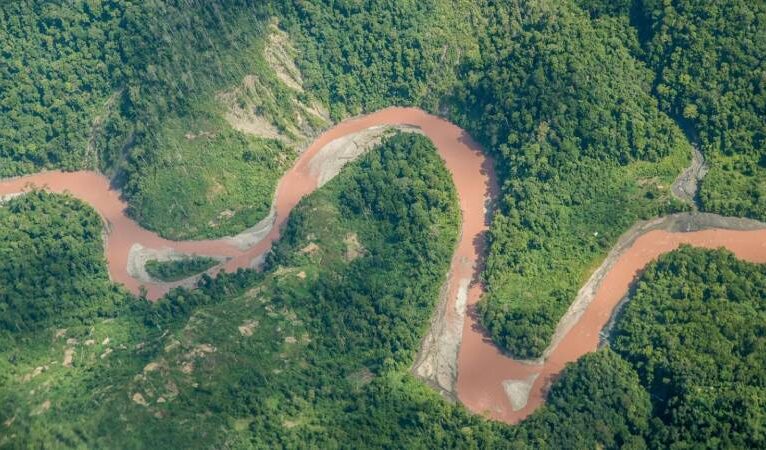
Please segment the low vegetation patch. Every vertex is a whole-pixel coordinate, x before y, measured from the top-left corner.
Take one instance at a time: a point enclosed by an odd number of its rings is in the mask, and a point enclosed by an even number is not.
[[[165,282],[171,282],[178,281],[203,272],[209,269],[218,263],[216,259],[208,257],[193,256],[180,259],[176,259],[167,261],[150,260],[146,262],[145,267],[147,273],[154,279]]]

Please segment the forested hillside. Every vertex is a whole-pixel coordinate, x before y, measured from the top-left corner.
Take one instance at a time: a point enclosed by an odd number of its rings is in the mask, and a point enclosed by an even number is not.
[[[113,176],[130,203],[130,213],[145,226],[173,238],[217,237],[238,232],[267,215],[276,181],[315,133],[337,120],[392,104],[420,106],[449,116],[480,141],[497,159],[503,188],[492,230],[490,255],[485,276],[491,292],[481,306],[483,321],[499,344],[519,357],[537,357],[581,284],[622,232],[637,220],[688,208],[670,198],[670,183],[688,162],[689,144],[669,116],[693,125],[712,169],[703,183],[700,198],[704,210],[762,218],[764,198],[763,122],[763,5],[732,0],[711,6],[708,2],[677,2],[667,8],[653,1],[485,2],[430,0],[423,2],[354,1],[204,2],[110,0],[98,2],[75,1],[65,8],[42,2],[6,4],[0,15],[8,63],[1,67],[0,177],[49,168],[97,167]]]
[[[760,448],[766,445],[766,437],[761,431],[766,423],[764,396],[766,392],[766,351],[766,266],[741,262],[726,251],[703,251],[688,247],[662,258],[649,268],[638,283],[637,291],[617,325],[613,339],[613,349],[636,368],[643,386],[652,393],[653,411],[658,420],[652,422],[651,445],[665,449],[672,443],[683,446],[703,445],[727,448]]]
[[[704,210],[723,214],[766,219],[766,1],[731,0],[712,2],[693,0],[675,1],[671,3],[653,0],[641,0],[635,7],[641,11],[635,22],[645,35],[646,61],[657,73],[655,91],[664,110],[689,122],[698,136],[703,151],[710,164],[710,171],[701,185],[700,199]]]
[[[299,94],[281,82],[266,61],[264,52],[270,15],[265,13],[266,4],[243,1],[207,2],[109,0],[97,2],[79,0],[61,7],[49,2],[5,3],[0,10],[0,31],[8,64],[0,66],[3,75],[0,81],[0,176],[20,175],[46,168],[97,168],[113,176],[131,205],[130,213],[145,226],[170,237],[222,236],[240,231],[267,215],[277,179],[293,160],[296,144],[288,129],[284,138],[236,129],[225,119],[233,105],[224,92],[241,86],[234,101],[258,109],[258,117],[284,130],[298,117],[308,116],[293,99]],[[306,129],[323,123],[319,117]]]
[[[337,119],[393,105],[416,105],[435,112],[442,97],[451,92],[460,81],[455,70],[458,64],[469,57],[478,55],[478,31],[485,22],[482,3],[468,0],[436,0],[393,2],[385,0],[369,0],[364,2],[323,0],[312,2],[290,0],[279,3],[278,9],[284,25],[297,40],[302,50],[299,62],[308,87],[319,95],[330,107],[332,118]]]
[[[665,2],[653,0],[635,0],[615,2],[596,0],[579,0],[580,4],[597,18],[603,15],[629,17],[632,25],[640,33],[642,46],[637,54],[655,71],[654,90],[662,109],[684,124],[690,137],[699,143],[710,166],[710,171],[702,183],[699,199],[704,210],[728,215],[745,216],[763,219],[766,215],[766,138],[766,77],[766,2],[733,0],[711,2],[692,0]]]
[[[277,180],[318,132],[339,120],[390,105],[417,106],[449,118],[478,140],[495,160],[501,188],[491,226],[489,254],[483,277],[489,289],[478,310],[494,341],[516,357],[539,357],[576,292],[624,231],[637,221],[692,207],[671,197],[670,184],[689,162],[690,141],[698,141],[710,167],[698,197],[703,211],[766,219],[766,3],[759,1],[643,0],[490,1],[486,0],[283,0],[72,0],[64,4],[34,0],[0,5],[0,178],[50,169],[97,169],[108,175],[129,202],[129,213],[144,226],[171,238],[219,237],[241,231],[267,215]],[[71,197],[36,192],[0,203],[0,447],[180,447],[577,448],[765,447],[766,268],[738,261],[726,251],[678,250],[648,267],[616,324],[609,346],[569,366],[551,388],[547,404],[516,427],[487,421],[443,399],[408,373],[445,277],[460,217],[454,189],[431,144],[421,136],[396,136],[358,161],[320,191],[303,200],[293,212],[262,273],[247,271],[203,279],[199,290],[177,290],[152,305],[109,283],[103,255],[102,222],[90,208]],[[170,279],[205,268],[209,260],[154,266],[156,276]]]
[[[490,7],[488,34],[481,40],[482,58],[465,64],[461,78],[467,81],[457,95],[453,116],[497,156],[503,182],[499,209],[492,223],[490,253],[485,274],[491,292],[481,305],[483,320],[495,341],[518,357],[538,357],[547,345],[557,323],[588,276],[624,231],[637,221],[686,208],[670,196],[670,184],[687,162],[691,150],[677,126],[659,110],[651,92],[652,73],[632,57],[626,41],[637,47],[638,41],[625,20],[607,19],[592,22],[584,12],[565,4],[521,3]]]
[[[109,282],[102,238],[103,224],[95,212],[80,201],[67,196],[60,196],[37,191],[0,204],[0,333],[20,333],[63,324],[76,316],[78,320],[91,320],[97,317],[108,317],[116,307],[128,300],[128,294]]]

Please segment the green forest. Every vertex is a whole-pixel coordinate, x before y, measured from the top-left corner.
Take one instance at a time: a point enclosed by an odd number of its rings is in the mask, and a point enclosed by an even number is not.
[[[766,220],[766,101],[766,2],[735,0],[722,2],[676,1],[670,6],[663,2],[646,0],[642,2],[636,22],[645,35],[644,49],[648,65],[656,71],[654,90],[663,110],[674,116],[689,121],[710,164],[710,171],[702,183],[700,195],[703,210],[729,215],[744,216]]]
[[[657,101],[650,95],[651,72],[631,56],[630,48],[614,36],[632,34],[630,45],[639,45],[625,20],[611,19],[592,22],[580,11],[567,5],[527,8],[527,16],[519,22],[512,7],[497,5],[489,16],[491,33],[482,41],[482,59],[465,64],[463,78],[470,81],[456,95],[458,122],[496,154],[503,183],[499,208],[492,222],[490,251],[484,276],[491,290],[480,306],[482,317],[494,340],[517,357],[538,357],[547,345],[557,323],[588,276],[623,232],[639,219],[647,219],[687,208],[671,197],[669,186],[688,161],[691,149],[676,125],[657,109]]]
[[[129,202],[129,213],[144,226],[172,239],[207,238],[235,234],[267,215],[277,180],[315,133],[344,118],[390,105],[414,105],[455,120],[495,156],[503,188],[492,226],[490,256],[484,276],[491,291],[480,307],[483,321],[497,343],[518,357],[537,357],[580,286],[623,232],[636,221],[691,208],[671,197],[669,185],[689,162],[690,141],[700,145],[711,169],[698,193],[701,210],[763,219],[765,196],[763,42],[764,3],[729,0],[720,3],[575,0],[562,2],[386,1],[182,2],[178,1],[78,0],[65,8],[42,2],[8,4],[0,10],[5,59],[0,89],[0,176],[20,175],[46,168],[98,168],[111,176]],[[290,61],[275,60],[273,54],[285,54]]]
[[[416,106],[451,120],[475,138],[494,159],[501,187],[490,229],[488,257],[482,276],[489,290],[478,307],[482,322],[501,349],[518,358],[538,358],[577,292],[617,240],[636,221],[693,209],[766,221],[766,1],[560,0],[421,0],[210,0],[74,0],[62,3],[33,0],[0,5],[0,179],[52,169],[94,169],[106,174],[128,202],[128,213],[143,226],[171,239],[213,238],[239,233],[268,215],[277,181],[318,133],[341,120],[391,105]],[[0,204],[0,448],[77,447],[392,448],[615,448],[764,447],[764,328],[765,268],[739,261],[727,252],[681,248],[645,269],[605,348],[570,365],[550,389],[547,405],[514,428],[482,419],[444,400],[407,371],[428,325],[452,252],[460,219],[454,187],[429,141],[417,136],[395,136],[295,208],[262,273],[247,271],[201,279],[199,290],[176,290],[152,305],[110,283],[103,253],[103,224],[96,213],[73,197],[36,191]],[[669,187],[690,161],[691,145],[699,146],[709,167],[694,205],[673,198]],[[170,280],[206,270],[211,261],[193,260],[171,264],[150,264],[154,277]]]
[[[69,196],[58,196],[38,190],[0,204],[0,328],[5,333],[18,333],[31,332],[72,320],[92,320],[98,317],[108,317],[114,310],[127,301],[131,301],[123,290],[109,282],[102,238],[103,225],[100,218],[89,206]]]

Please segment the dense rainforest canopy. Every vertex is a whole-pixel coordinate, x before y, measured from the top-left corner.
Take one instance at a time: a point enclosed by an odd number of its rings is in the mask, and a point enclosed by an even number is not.
[[[685,0],[668,3],[654,0],[644,0],[637,5],[636,24],[645,36],[645,60],[657,73],[654,89],[663,109],[672,115],[688,122],[710,164],[710,172],[703,181],[700,194],[701,205],[704,210],[730,215],[745,216],[766,220],[766,2],[738,0],[715,2]]]
[[[62,5],[44,1],[4,2],[0,9],[0,178],[49,169],[99,169],[114,178],[139,223],[170,238],[216,237],[239,232],[267,215],[277,179],[318,131],[343,118],[391,105],[413,105],[450,118],[476,138],[495,159],[502,186],[491,228],[489,256],[483,276],[490,291],[479,307],[483,322],[499,345],[517,357],[538,357],[578,289],[622,233],[638,220],[693,208],[766,220],[766,2],[677,0],[427,1],[349,0],[286,1],[74,0]],[[551,389],[548,405],[516,428],[487,422],[443,401],[407,373],[446,270],[458,220],[453,189],[430,144],[417,137],[396,137],[296,209],[262,276],[250,271],[203,280],[201,290],[174,292],[154,306],[138,301],[107,281],[99,216],[75,199],[38,192],[0,204],[0,428],[0,446],[33,445],[140,447],[148,443],[191,446],[562,447],[763,446],[764,270],[724,253],[682,249],[647,269],[607,348],[572,365]],[[688,163],[692,143],[700,147],[710,168],[694,206],[672,198],[669,185]],[[346,260],[346,236],[355,235],[363,248],[356,260]],[[318,254],[298,252],[312,241],[320,246]],[[192,269],[169,266],[169,277]]]
[[[0,329],[9,332],[25,332],[52,326],[71,319],[74,310],[78,319],[108,316],[115,307],[128,300],[126,293],[109,282],[102,239],[103,225],[97,214],[88,206],[68,196],[57,196],[40,191],[36,191],[0,204]]]
[[[392,104],[420,106],[452,118],[496,156],[503,184],[485,277],[491,290],[481,307],[483,320],[497,343],[519,357],[535,357],[545,348],[552,330],[584,280],[618,238],[635,221],[690,207],[671,198],[669,184],[689,161],[689,138],[700,143],[711,169],[699,193],[700,207],[707,211],[764,218],[764,113],[763,64],[764,2],[673,2],[671,6],[652,1],[489,2],[430,0],[423,2],[353,1],[199,2],[107,0],[95,2],[75,1],[65,8],[42,2],[7,4],[0,13],[6,61],[0,87],[0,175],[15,175],[45,168],[99,168],[114,176],[129,201],[131,214],[147,227],[173,238],[216,237],[241,231],[267,214],[277,179],[316,132],[336,120]]]

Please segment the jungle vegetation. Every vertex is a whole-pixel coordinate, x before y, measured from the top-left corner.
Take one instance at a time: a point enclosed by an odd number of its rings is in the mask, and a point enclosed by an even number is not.
[[[462,68],[465,83],[455,96],[454,118],[498,157],[502,188],[490,235],[490,251],[484,276],[490,289],[480,308],[483,321],[497,343],[520,358],[537,357],[544,351],[556,325],[582,285],[623,232],[637,221],[688,208],[672,197],[669,188],[674,178],[689,161],[690,147],[678,127],[660,110],[650,91],[652,72],[632,56],[631,48],[639,45],[625,20],[611,19],[592,21],[580,10],[565,3],[520,5],[512,2],[508,5],[495,5],[490,13],[489,34],[481,40],[481,59],[468,61]]]
[[[71,197],[55,195],[40,191],[34,191],[0,204],[0,331],[7,333],[23,333],[61,324],[74,319],[83,320],[110,316],[117,307],[128,300],[126,292],[109,282],[102,239],[103,225],[101,219],[90,207]]]
[[[654,0],[637,1],[635,24],[643,34],[646,63],[656,71],[654,90],[662,108],[670,114],[688,121],[710,166],[710,171],[701,184],[700,199],[702,209],[727,215],[750,217],[766,221],[766,96],[766,1],[728,0],[724,2],[708,2],[685,0],[668,3]]]
[[[577,290],[621,234],[636,221],[691,207],[670,197],[669,184],[688,162],[690,141],[699,144],[711,168],[701,187],[698,206],[707,211],[766,219],[764,1],[571,0],[559,2],[289,0],[285,1],[73,0],[64,5],[40,1],[3,3],[0,7],[0,178],[49,169],[99,169],[111,177],[130,203],[129,213],[145,226],[171,238],[217,237],[243,230],[267,214],[276,182],[308,139],[332,121],[393,104],[418,106],[450,118],[479,140],[496,161],[502,187],[492,227],[482,319],[497,343],[517,357],[538,357]],[[763,446],[763,267],[739,262],[727,253],[681,249],[648,268],[615,330],[611,345],[569,367],[551,390],[548,405],[516,428],[487,422],[443,401],[407,373],[448,263],[457,222],[454,192],[428,142],[398,137],[303,203],[294,213],[264,275],[248,271],[201,280],[200,290],[176,290],[155,305],[138,301],[107,281],[99,216],[73,198],[35,192],[0,205],[0,428],[0,446],[189,446],[564,447]],[[275,27],[287,31],[303,86],[287,86],[264,55]],[[244,131],[226,119],[234,106],[255,113],[277,130],[272,138]],[[346,262],[348,235],[360,241],[359,258]],[[321,247],[318,253],[300,253],[312,241]],[[329,111],[326,118],[306,113],[307,108]],[[71,350],[71,368],[62,364]]]
[[[432,0],[420,2],[358,1],[208,2],[105,0],[96,2],[77,0],[64,7],[44,2],[10,3],[0,8],[5,64],[0,67],[0,177],[48,168],[98,168],[113,177],[130,204],[129,213],[146,227],[170,238],[218,237],[240,231],[268,214],[276,182],[311,136],[333,121],[393,104],[419,106],[455,120],[496,157],[502,184],[486,273],[490,291],[481,308],[483,321],[498,344],[517,357],[537,357],[577,290],[621,233],[637,220],[690,208],[670,198],[669,185],[689,159],[689,143],[674,119],[693,141],[699,140],[711,168],[698,196],[703,210],[764,218],[763,97],[763,2],[681,2],[573,0],[562,2],[487,2]],[[274,40],[274,28],[287,31],[284,52],[297,66],[301,85],[285,84],[266,49]],[[274,135],[264,136],[235,127],[230,120],[231,109],[251,112],[274,128]],[[325,108],[327,118],[305,112]]]

